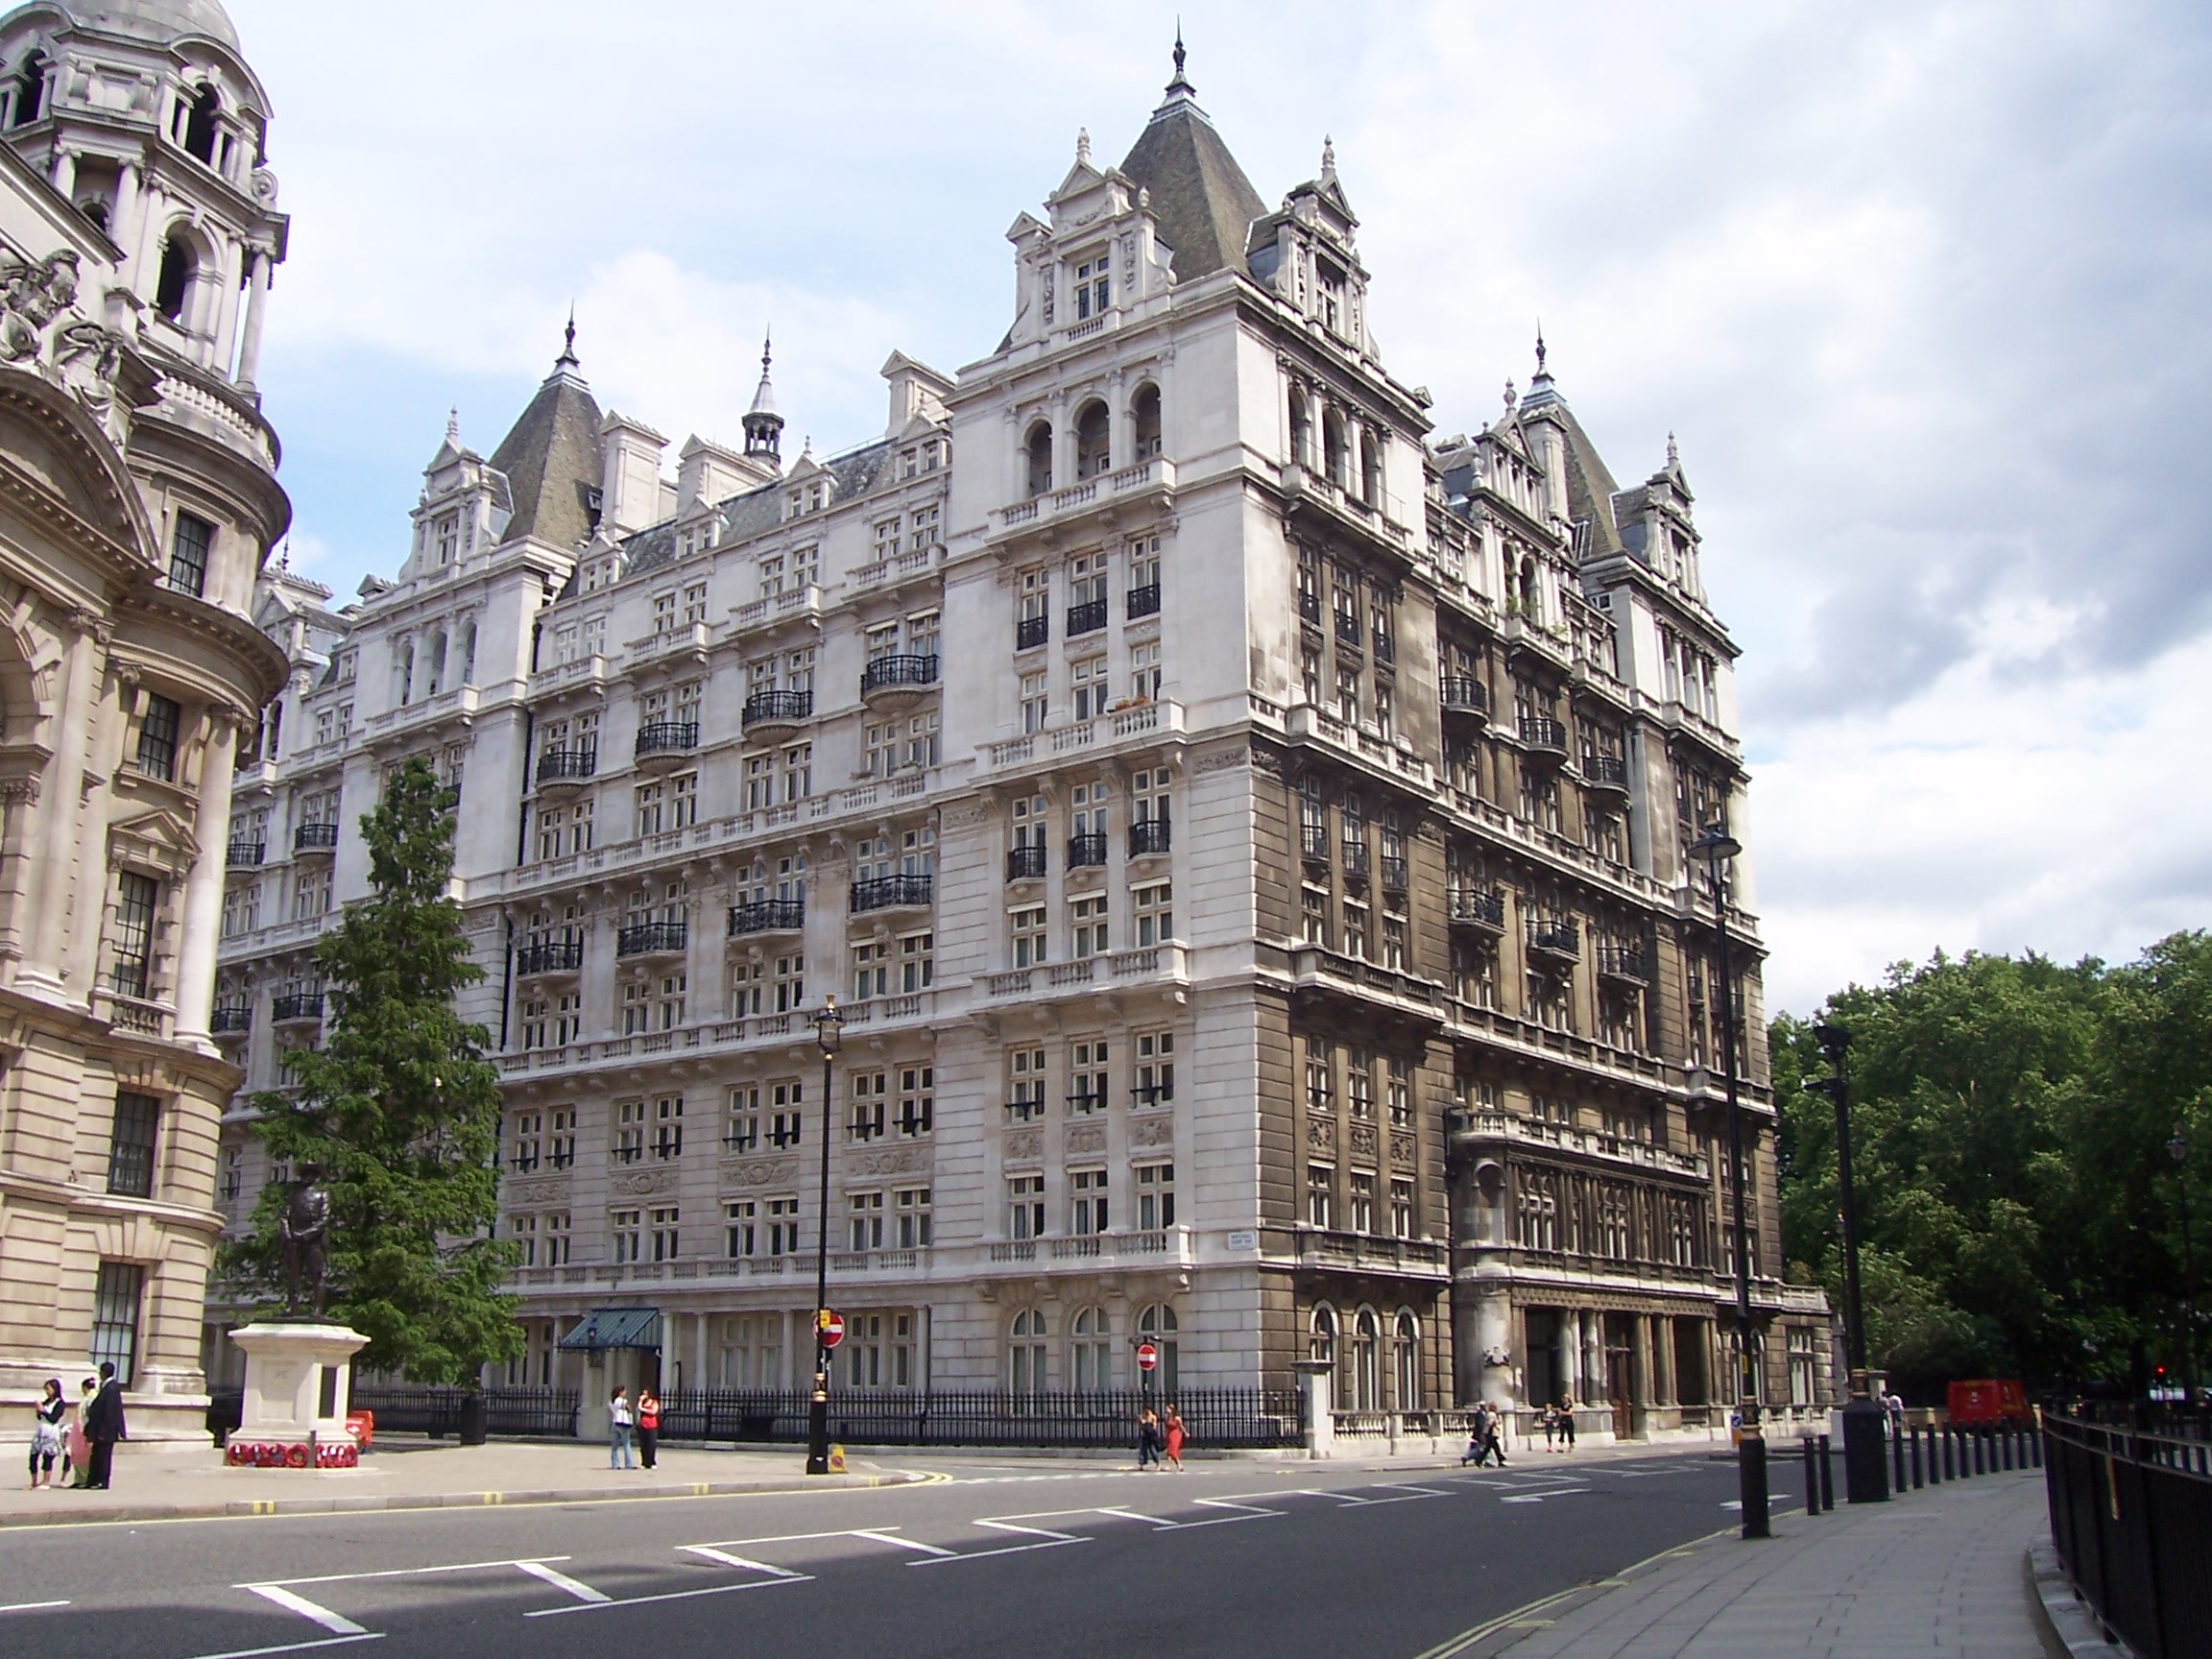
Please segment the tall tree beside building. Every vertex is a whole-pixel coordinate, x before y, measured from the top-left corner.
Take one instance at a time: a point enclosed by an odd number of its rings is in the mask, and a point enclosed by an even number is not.
[[[490,1036],[455,1014],[454,994],[484,976],[467,953],[461,907],[450,897],[454,798],[420,757],[395,772],[377,807],[362,818],[373,896],[352,906],[315,950],[329,1002],[325,1045],[286,1057],[293,1092],[257,1094],[258,1129],[272,1160],[299,1171],[315,1165],[331,1195],[328,1313],[370,1336],[359,1363],[432,1383],[467,1382],[487,1361],[511,1358],[521,1348],[513,1301],[496,1287],[513,1260],[510,1246],[493,1241],[499,1102],[496,1069],[484,1058]],[[247,1282],[273,1286],[278,1273],[277,1219],[287,1192],[274,1183],[264,1191],[236,1264]]]

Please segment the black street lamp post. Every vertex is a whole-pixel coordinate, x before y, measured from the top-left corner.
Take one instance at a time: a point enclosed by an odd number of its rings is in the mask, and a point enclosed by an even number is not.
[[[1845,1064],[1850,1033],[1842,1027],[1822,1023],[1813,1028],[1833,1074],[1807,1086],[1811,1091],[1827,1094],[1834,1102],[1844,1251],[1846,1336],[1849,1366],[1849,1395],[1843,1413],[1847,1502],[1855,1503],[1887,1501],[1888,1474],[1885,1458],[1883,1410],[1871,1398],[1860,1268],[1859,1245]]]
[[[840,1046],[842,1020],[831,995],[814,1020],[823,1062],[820,1176],[817,1250],[817,1304],[814,1321],[816,1341],[813,1390],[810,1398],[808,1450],[805,1471],[810,1476],[830,1473],[828,1412],[830,1357],[824,1339],[827,1310],[827,1241],[830,1159],[832,1073],[833,1060]]]
[[[1739,1364],[1739,1469],[1743,1538],[1751,1539],[1770,1536],[1766,1448],[1759,1419],[1756,1343],[1750,1302],[1749,1214],[1747,1206],[1742,1109],[1739,1090],[1735,1011],[1726,916],[1726,866],[1743,849],[1720,824],[1709,825],[1688,852],[1705,862],[1714,890],[1725,1094],[1728,1111],[1732,1197],[1735,1215],[1733,1263],[1737,1296]]]
[[[2181,1303],[2182,1371],[2189,1406],[2193,1408],[2199,1404],[2196,1363],[2196,1280],[2191,1212],[2189,1204],[2187,1160],[2189,1146],[2185,1136],[2177,1129],[2166,1144],[2175,1164],[2183,1238],[2183,1282]]]

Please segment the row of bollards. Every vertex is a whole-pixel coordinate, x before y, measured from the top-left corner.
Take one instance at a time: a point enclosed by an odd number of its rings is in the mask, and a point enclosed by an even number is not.
[[[1982,1475],[2043,1467],[2040,1431],[2035,1426],[2008,1421],[1992,1425],[1952,1426],[1914,1426],[1890,1435],[1894,1492]],[[1807,1514],[1817,1514],[1834,1510],[1830,1435],[1802,1436]]]

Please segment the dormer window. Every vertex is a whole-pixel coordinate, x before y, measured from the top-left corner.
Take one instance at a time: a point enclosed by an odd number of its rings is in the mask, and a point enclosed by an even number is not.
[[[184,114],[182,147],[196,158],[211,166],[215,164],[218,132],[217,116],[221,108],[220,95],[213,85],[203,86]]]
[[[784,517],[789,518],[798,517],[803,511],[804,494],[802,491],[794,489],[786,493],[784,505]]]
[[[1078,321],[1103,315],[1109,307],[1111,291],[1110,261],[1108,254],[1102,252],[1096,257],[1078,263],[1076,275],[1076,305]]]
[[[443,516],[435,522],[436,562],[441,566],[452,565],[458,550],[460,531],[460,517],[457,512]]]
[[[1344,270],[1326,258],[1316,259],[1321,320],[1330,331],[1341,334],[1344,330],[1344,321],[1348,313],[1345,301],[1346,278]]]

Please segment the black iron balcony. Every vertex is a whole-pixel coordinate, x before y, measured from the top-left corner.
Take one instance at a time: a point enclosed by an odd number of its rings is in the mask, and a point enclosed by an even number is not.
[[[1040,1119],[1045,1116],[1046,1104],[1042,1099],[1007,1101],[1004,1112],[1011,1122],[1024,1123]]]
[[[1047,852],[1043,843],[1018,845],[1009,850],[1006,856],[1006,880],[1011,881],[1041,878],[1046,874]]]
[[[1361,630],[1358,616],[1355,613],[1337,610],[1334,614],[1335,638],[1339,643],[1357,649],[1361,643]]]
[[[1341,843],[1341,862],[1344,872],[1348,877],[1363,878],[1369,874],[1370,865],[1368,845],[1362,840],[1346,840]]]
[[[574,940],[557,940],[529,944],[517,951],[515,971],[518,977],[580,972],[583,962],[583,944]]]
[[[1017,629],[1017,650],[1026,650],[1045,645],[1049,639],[1049,616],[1039,615],[1020,618]]]
[[[1439,680],[1439,699],[1442,711],[1449,716],[1457,716],[1479,724],[1486,721],[1491,707],[1487,685],[1473,676],[1447,675]]]
[[[754,692],[747,698],[742,710],[742,723],[747,732],[768,726],[796,724],[810,717],[814,706],[811,690],[774,689]]]
[[[1497,887],[1457,887],[1447,890],[1448,919],[1454,924],[1494,934],[1502,934],[1504,929],[1504,897],[1502,889]]]
[[[535,772],[536,781],[541,788],[565,784],[579,784],[592,777],[596,769],[596,748],[547,750],[540,756]]]
[[[1171,841],[1169,820],[1163,818],[1142,819],[1129,826],[1129,854],[1132,858],[1166,854],[1170,851]]]
[[[1108,856],[1108,837],[1102,830],[1070,836],[1068,843],[1067,855],[1069,868],[1101,867],[1106,864]]]
[[[327,853],[335,851],[339,836],[339,825],[335,822],[306,822],[296,827],[294,837],[294,853]]]
[[[687,922],[671,922],[663,921],[638,924],[620,929],[617,935],[617,957],[683,951],[687,946]]]
[[[1130,589],[1125,597],[1125,618],[1132,621],[1159,613],[1161,607],[1161,584],[1155,583]]]
[[[1653,977],[1648,955],[1642,946],[1606,945],[1599,948],[1597,968],[1600,977],[1640,986],[1651,984]]]
[[[1593,753],[1583,756],[1579,769],[1586,785],[1596,792],[1624,797],[1628,790],[1627,764],[1623,757]]]
[[[1149,1108],[1172,1101],[1174,1093],[1172,1082],[1135,1085],[1129,1091],[1132,1102],[1136,1106]]]
[[[271,1005],[273,1022],[280,1023],[319,1021],[324,1017],[325,999],[323,992],[285,995],[273,998]]]
[[[1324,863],[1329,861],[1331,854],[1331,842],[1326,822],[1307,822],[1301,824],[1301,853],[1304,859]]]
[[[237,870],[257,868],[263,864],[266,854],[266,843],[262,841],[232,841],[228,844],[227,864],[228,869]]]
[[[1379,860],[1380,884],[1387,891],[1402,893],[1407,891],[1408,876],[1407,860],[1401,856],[1383,855]]]
[[[564,1147],[558,1146],[547,1153],[545,1160],[549,1167],[556,1169],[565,1169],[573,1166],[576,1156],[572,1146]]]
[[[933,902],[933,875],[886,875],[854,882],[851,891],[851,911],[855,914],[883,908],[926,906]]]
[[[1580,951],[1579,927],[1574,920],[1565,918],[1536,918],[1527,923],[1527,947],[1532,955],[1549,958],[1558,962],[1570,962],[1578,959]]]
[[[210,1029],[214,1035],[242,1034],[250,1031],[252,1023],[252,1004],[243,1000],[228,1000],[215,1003],[211,1011]]]
[[[1317,627],[1321,621],[1321,605],[1319,595],[1313,592],[1302,591],[1298,594],[1298,609],[1301,622]]]
[[[1519,736],[1525,752],[1530,758],[1556,763],[1564,761],[1567,752],[1567,733],[1564,724],[1556,719],[1542,715],[1521,715],[1518,724]]]
[[[772,932],[796,931],[804,927],[805,899],[762,899],[732,905],[728,913],[728,932],[731,937]]]
[[[678,757],[696,750],[700,727],[694,722],[656,721],[640,727],[636,738],[635,755],[639,761],[656,757]],[[747,706],[749,713],[752,706],[750,700]]]
[[[1107,602],[1102,598],[1070,606],[1067,611],[1067,636],[1072,637],[1103,629],[1107,623]]]
[[[644,1155],[643,1145],[618,1145],[611,1148],[611,1156],[613,1162],[624,1165],[635,1164],[641,1161]]]
[[[1387,663],[1394,662],[1395,655],[1393,635],[1378,628],[1372,635],[1372,648],[1374,657],[1378,662]]]
[[[935,655],[898,654],[879,657],[865,664],[859,688],[864,699],[874,696],[894,696],[902,691],[915,691],[937,685],[940,671],[939,658]]]

